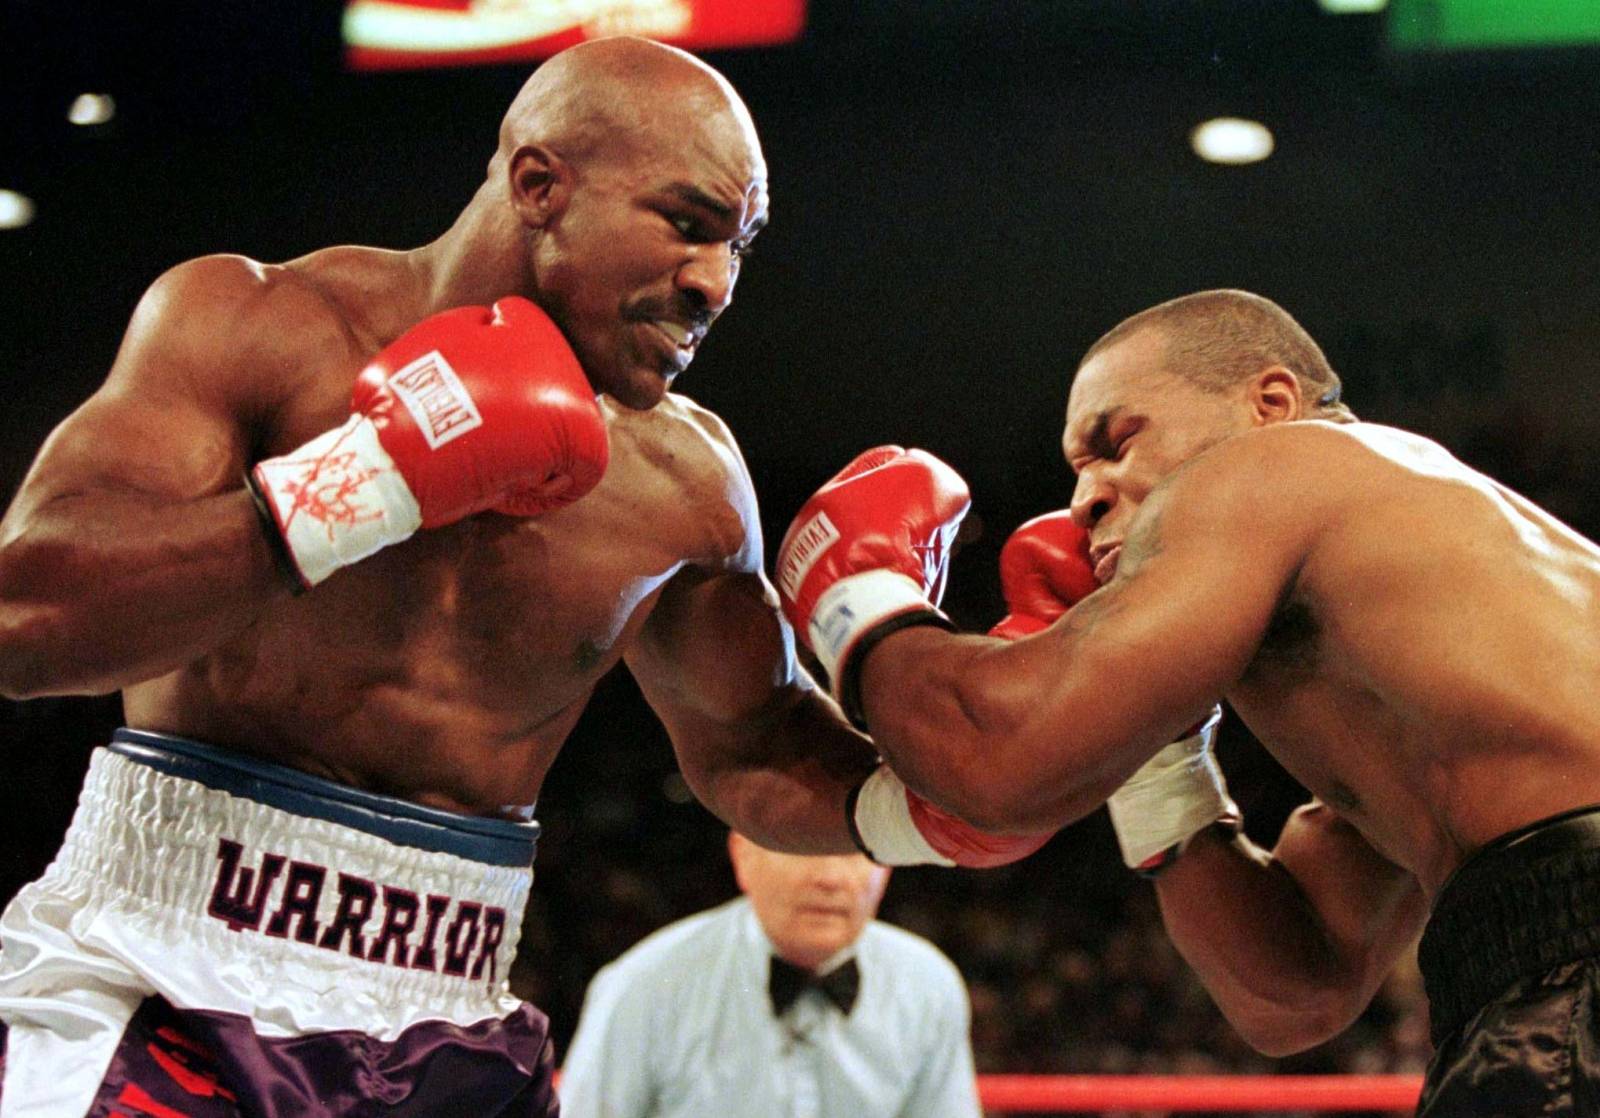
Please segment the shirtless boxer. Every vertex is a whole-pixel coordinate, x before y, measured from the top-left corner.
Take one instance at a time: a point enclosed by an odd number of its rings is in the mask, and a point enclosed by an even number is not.
[[[1600,1104],[1600,959],[1600,549],[1530,503],[1411,433],[1355,421],[1319,348],[1278,306],[1242,291],[1193,294],[1135,315],[1095,343],[1071,386],[1063,448],[1077,479],[1070,513],[1026,525],[1006,591],[1040,631],[1008,642],[952,633],[921,593],[926,546],[947,535],[968,497],[952,471],[902,457],[828,486],[801,512],[778,557],[779,592],[844,699],[905,783],[980,826],[1021,831],[1065,825],[1110,798],[1126,860],[1153,873],[1169,932],[1241,1034],[1266,1053],[1296,1052],[1344,1029],[1426,922],[1420,951],[1438,1047],[1421,1102],[1422,1115],[1592,1115]],[[1235,813],[1202,735],[1162,748],[1224,698],[1315,799],[1292,816],[1270,854],[1234,834]],[[806,547],[806,530],[820,515],[838,530],[831,547]],[[1102,586],[1072,606],[1088,570]]]
[[[506,991],[533,860],[532,809],[545,774],[601,675],[623,658],[669,731],[686,777],[704,803],[758,842],[803,852],[848,850],[846,795],[877,763],[871,748],[803,674],[768,582],[753,491],[733,438],[715,417],[667,390],[732,296],[742,255],[767,217],[766,171],[749,113],[722,77],[684,53],[639,40],[611,39],[573,48],[540,67],[509,108],[484,185],[441,239],[408,253],[340,246],[276,266],[221,255],[184,263],[159,280],[140,303],[107,383],[49,438],[0,529],[0,690],[13,697],[122,690],[129,729],[96,755],[67,843],[44,879],[23,890],[0,922],[0,1106],[7,1118],[116,1113],[267,1115],[553,1114],[546,1020]],[[1018,847],[1003,840],[974,849],[978,861]],[[961,827],[942,831],[960,859]]]

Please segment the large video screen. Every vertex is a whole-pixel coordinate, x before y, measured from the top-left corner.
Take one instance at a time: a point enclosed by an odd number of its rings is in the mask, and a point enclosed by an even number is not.
[[[366,70],[467,64],[541,58],[587,39],[618,34],[634,34],[692,49],[713,49],[781,43],[798,38],[804,26],[805,0],[349,0],[342,20],[347,65]]]

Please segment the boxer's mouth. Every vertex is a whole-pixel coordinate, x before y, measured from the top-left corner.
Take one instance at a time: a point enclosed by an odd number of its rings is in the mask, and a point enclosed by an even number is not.
[[[697,347],[705,331],[691,328],[681,323],[666,319],[652,320],[652,324],[670,339],[678,349],[692,351]]]
[[[1096,547],[1091,554],[1094,565],[1094,576],[1101,585],[1107,584],[1115,575],[1122,548],[1121,542],[1105,547]]]

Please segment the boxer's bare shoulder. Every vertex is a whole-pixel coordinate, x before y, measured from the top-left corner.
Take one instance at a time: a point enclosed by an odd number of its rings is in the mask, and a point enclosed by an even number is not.
[[[1346,507],[1354,479],[1372,468],[1373,453],[1335,424],[1308,422],[1270,426],[1224,440],[1173,469],[1153,490],[1120,542],[1121,554],[1110,589],[1129,584],[1152,558],[1179,543],[1202,543],[1202,555],[1221,567],[1248,562],[1256,579],[1282,589],[1294,580],[1318,534]],[[1118,594],[1096,596],[1073,610],[1071,616],[1081,626],[1114,604]]]
[[[341,320],[317,293],[283,269],[237,256],[205,256],[177,265],[155,281],[140,299],[106,382],[52,434],[7,518],[14,527],[26,523],[34,510],[60,496],[108,484],[175,500],[234,490],[245,462],[259,450],[271,419],[313,370],[348,356],[351,339]],[[158,455],[129,453],[135,447],[161,447]]]
[[[613,451],[612,470],[619,475],[602,484],[627,485],[631,502],[653,527],[667,523],[684,530],[682,556],[687,563],[713,568],[760,569],[761,539],[753,485],[732,433],[718,416],[685,396],[669,392],[658,406],[645,413],[606,404]]]
[[[1176,468],[1154,491],[1131,530],[1118,575],[1129,575],[1173,533],[1211,533],[1224,524],[1232,530],[1226,535],[1262,576],[1279,579],[1285,594],[1312,574],[1314,555],[1337,554],[1343,566],[1351,539],[1341,530],[1352,529],[1365,537],[1388,516],[1431,516],[1430,505],[1478,499],[1492,492],[1493,484],[1458,461],[1436,443],[1404,431],[1375,424],[1309,420],[1267,426],[1224,440]]]
[[[107,381],[85,411],[92,421],[101,402],[125,405],[132,401],[188,411],[199,423],[183,432],[186,440],[203,447],[208,442],[200,437],[204,417],[211,416],[219,430],[235,428],[237,446],[216,460],[221,470],[214,492],[234,486],[245,458],[278,448],[294,431],[292,403],[302,402],[322,420],[328,410],[340,407],[352,370],[364,354],[362,344],[341,309],[294,269],[232,255],[198,257],[174,267],[153,283],[139,303]],[[119,407],[116,423],[127,419]]]
[[[213,358],[219,353],[239,355],[240,365],[251,355],[278,354],[285,358],[352,348],[356,339],[340,310],[300,271],[285,265],[266,264],[238,255],[214,255],[189,260],[169,270],[150,287],[136,310],[128,332],[128,344],[157,343]]]
[[[1257,473],[1260,493],[1329,502],[1324,508],[1352,499],[1369,507],[1374,495],[1366,489],[1381,484],[1387,493],[1404,476],[1414,480],[1452,482],[1487,491],[1493,484],[1457,459],[1438,443],[1414,433],[1377,423],[1303,420],[1271,425],[1225,441],[1179,468],[1174,477],[1198,466]]]
[[[1337,501],[1351,487],[1360,483],[1386,456],[1385,443],[1405,433],[1371,424],[1305,420],[1268,425],[1224,440],[1175,469],[1164,485],[1192,484],[1182,480],[1195,473],[1204,478],[1202,487],[1219,497],[1247,501],[1251,499]],[[1219,487],[1218,482],[1236,483]]]

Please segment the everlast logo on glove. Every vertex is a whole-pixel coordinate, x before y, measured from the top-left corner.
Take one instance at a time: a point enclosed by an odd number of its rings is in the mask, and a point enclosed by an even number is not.
[[[433,350],[401,368],[389,378],[388,385],[412,415],[430,448],[434,450],[482,425],[482,419],[473,401],[454,370],[438,350]]]
[[[206,914],[225,922],[231,931],[254,931],[334,951],[347,950],[352,957],[372,962],[478,980],[486,973],[489,983],[496,981],[496,952],[504,937],[507,913],[502,908],[431,894],[424,898],[411,890],[385,885],[341,872],[336,875],[337,901],[321,905],[328,868],[264,852],[259,867],[242,866],[243,846],[223,837],[218,844],[218,873]],[[380,896],[383,908],[381,919],[375,919]],[[367,924],[374,923],[377,930],[369,934]]]
[[[840,538],[840,534],[824,512],[820,512],[791,535],[777,574],[780,586],[791,598],[798,595],[800,586],[815,562],[827,548]]]

